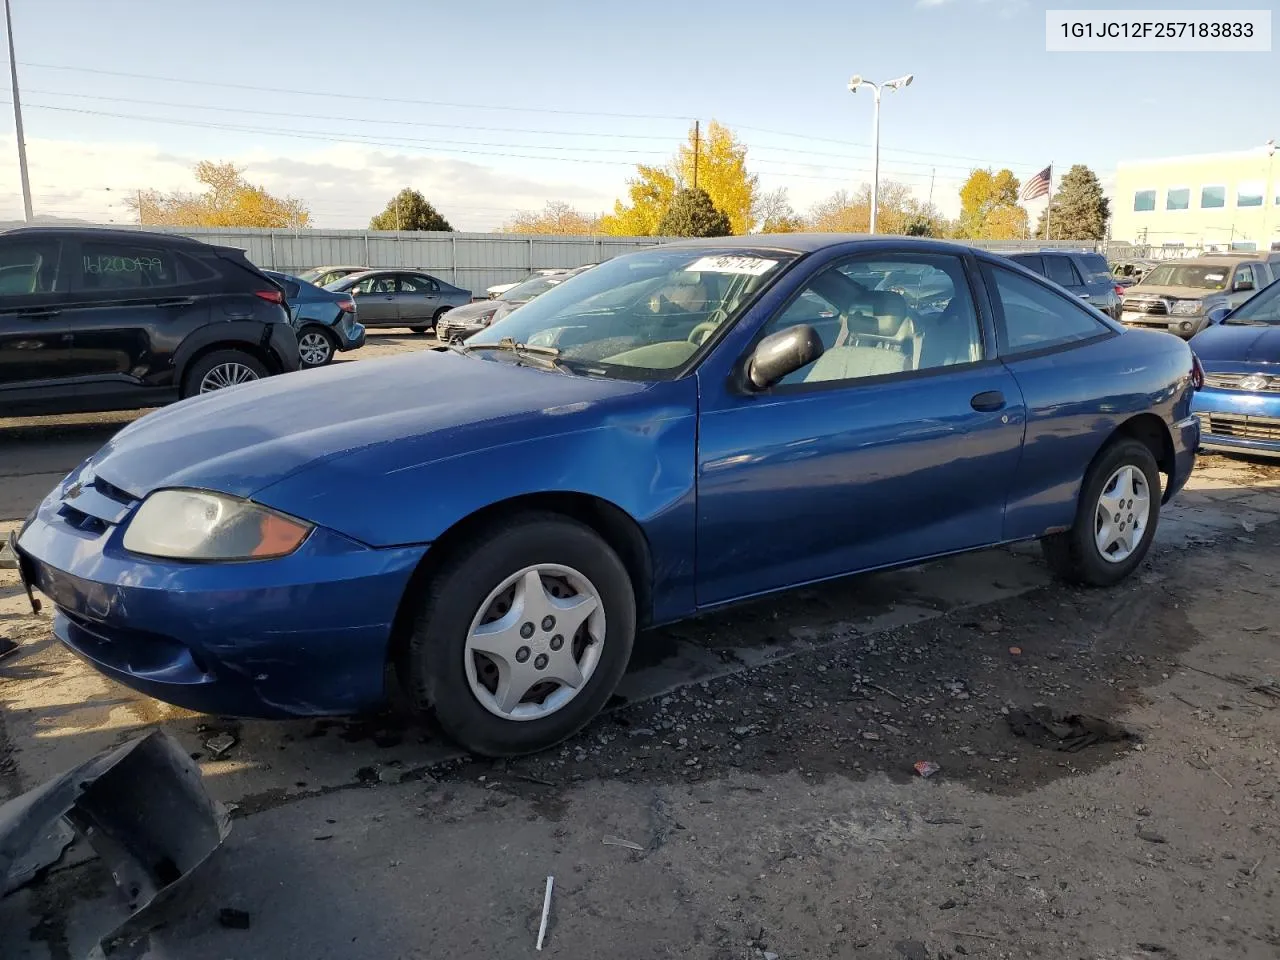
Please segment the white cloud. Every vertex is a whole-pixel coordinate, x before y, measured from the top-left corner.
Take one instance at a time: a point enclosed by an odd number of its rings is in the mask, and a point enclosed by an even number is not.
[[[245,167],[247,178],[274,193],[298,196],[310,206],[316,226],[360,229],[404,185],[420,190],[459,230],[492,230],[518,210],[541,208],[548,200],[564,200],[589,213],[609,209],[622,188],[623,168],[600,167],[577,178],[507,170],[455,159],[404,154],[356,145],[337,145],[285,155],[259,148],[207,157],[175,154],[146,143],[89,143],[36,139],[27,142],[35,213],[107,223],[131,221],[125,199],[139,188],[197,190],[191,171],[199,159],[231,160]],[[0,221],[21,217],[21,198],[15,176],[12,188],[0,192]],[[14,141],[0,139],[0,157],[14,157]]]
[[[952,0],[917,0],[916,6],[923,8],[930,8],[939,7],[954,1]]]

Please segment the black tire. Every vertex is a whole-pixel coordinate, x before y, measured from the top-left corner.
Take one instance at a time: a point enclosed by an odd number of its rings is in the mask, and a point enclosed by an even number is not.
[[[436,311],[433,316],[432,323],[433,327],[438,326],[441,319],[452,308],[448,307],[443,307]]]
[[[426,326],[415,325],[408,328],[412,333],[417,334],[423,334],[430,328]]]
[[[1114,441],[1105,448],[1084,478],[1074,522],[1070,530],[1043,538],[1041,544],[1044,557],[1054,574],[1067,582],[1095,586],[1111,586],[1126,578],[1141,564],[1149,549],[1157,529],[1162,491],[1159,469],[1153,454],[1146,444],[1130,438],[1121,438]],[[1124,560],[1116,562],[1105,559],[1096,544],[1095,527],[1098,502],[1105,486],[1124,465],[1139,469],[1146,481],[1150,507],[1147,525],[1138,544]]]
[[[251,354],[235,349],[221,349],[208,353],[196,360],[183,376],[181,397],[185,398],[198,394],[205,379],[214,369],[224,365],[237,364],[255,373],[254,379],[266,378],[270,373],[263,363]]]
[[[302,338],[309,334],[317,334],[323,337],[328,344],[328,353],[323,361],[316,363],[310,363],[304,358],[300,357],[300,366],[304,369],[311,369],[326,366],[332,362],[338,350],[338,341],[331,331],[321,326],[313,324],[303,327],[299,332],[300,347]]]
[[[400,672],[416,710],[432,710],[445,733],[470,752],[493,757],[524,755],[546,749],[575,734],[603,708],[626,670],[634,640],[636,615],[634,589],[624,566],[612,549],[588,526],[555,514],[531,513],[512,518],[475,536],[442,566],[430,582]],[[604,647],[595,670],[576,696],[547,717],[520,721],[505,719],[489,711],[472,692],[466,670],[466,643],[471,624],[491,591],[512,575],[535,564],[558,564],[576,569],[592,583],[604,608],[606,627]]]

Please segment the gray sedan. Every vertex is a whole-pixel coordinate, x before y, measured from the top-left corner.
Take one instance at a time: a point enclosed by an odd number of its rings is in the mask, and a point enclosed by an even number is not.
[[[451,309],[471,302],[471,292],[454,286],[422,271],[398,269],[377,269],[350,275],[328,285],[326,289],[338,292],[349,292],[357,301],[360,322],[366,327],[407,327],[418,334],[434,328],[442,315]]]

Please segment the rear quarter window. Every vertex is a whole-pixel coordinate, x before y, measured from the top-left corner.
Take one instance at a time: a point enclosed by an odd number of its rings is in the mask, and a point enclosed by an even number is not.
[[[1092,339],[1113,332],[1092,314],[1067,296],[1015,272],[995,265],[985,267],[990,292],[994,294],[998,307],[997,338],[1001,353],[1005,355],[1029,353]]]
[[[143,291],[175,288],[192,281],[191,270],[174,250],[112,241],[85,241],[80,246],[81,257],[72,266],[76,289],[89,292]]]
[[[1084,254],[1079,257],[1079,262],[1087,280],[1094,280],[1109,281],[1111,277],[1111,272],[1105,257],[1099,254]]]

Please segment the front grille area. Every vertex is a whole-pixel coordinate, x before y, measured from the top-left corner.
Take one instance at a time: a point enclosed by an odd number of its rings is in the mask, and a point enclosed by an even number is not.
[[[1164,316],[1169,314],[1167,303],[1163,300],[1157,299],[1153,300],[1125,299],[1122,304],[1122,309],[1126,311]]]
[[[1215,373],[1205,375],[1205,385],[1220,389],[1247,392],[1263,392],[1280,393],[1280,376],[1270,376],[1265,374]],[[1242,385],[1245,380],[1251,380],[1248,386]],[[1261,385],[1257,385],[1257,381],[1261,381]]]
[[[1238,414],[1198,413],[1203,432],[1217,436],[1241,439],[1280,442],[1280,418]]]

